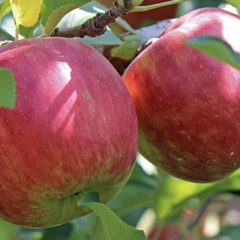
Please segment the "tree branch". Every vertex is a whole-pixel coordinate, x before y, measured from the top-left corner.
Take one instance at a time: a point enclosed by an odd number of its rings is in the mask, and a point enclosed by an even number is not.
[[[88,19],[87,21],[82,24],[78,26],[64,29],[60,30],[57,27],[50,36],[53,37],[66,37],[70,38],[77,37],[83,38],[85,36],[94,37],[99,36],[105,33],[107,25],[115,21],[116,18],[127,15],[129,11],[133,8],[132,1],[133,0],[124,0],[125,6],[121,6],[118,2],[114,2],[114,6],[104,13],[100,13],[96,14],[93,18]]]

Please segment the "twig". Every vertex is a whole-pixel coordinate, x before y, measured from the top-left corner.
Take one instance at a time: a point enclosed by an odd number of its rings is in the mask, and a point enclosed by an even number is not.
[[[144,6],[136,6],[130,11],[133,12],[140,12],[147,11],[162,7],[171,5],[176,4],[183,3],[181,2],[190,1],[188,0],[170,0],[172,1],[163,2],[150,5]]]
[[[104,13],[100,13],[96,14],[93,18],[88,19],[87,21],[80,25],[75,27],[63,29],[61,30],[57,28],[53,32],[50,36],[53,37],[66,37],[70,38],[77,37],[83,38],[85,36],[95,37],[104,34],[106,30],[106,26],[111,23],[115,21],[116,18],[127,15],[129,11],[133,8],[132,1],[133,0],[124,0],[125,6],[121,6],[118,2],[114,2],[114,6]]]

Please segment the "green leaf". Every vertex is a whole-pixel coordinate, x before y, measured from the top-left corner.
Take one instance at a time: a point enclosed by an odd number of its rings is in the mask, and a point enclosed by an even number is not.
[[[0,239],[3,240],[16,240],[18,236],[17,237],[18,227],[16,225],[12,224],[1,219],[0,220]]]
[[[147,240],[147,239],[143,231],[138,230],[130,226],[125,223],[113,212],[106,206],[104,204],[96,203],[89,203],[84,205],[85,206],[86,206],[92,210],[98,215],[97,220],[90,239],[93,240],[126,240],[124,239],[131,240]]]
[[[4,69],[0,68],[0,106],[12,109],[14,108],[16,99],[16,84],[14,80],[14,77],[11,71],[7,69]]]
[[[134,58],[136,55],[137,50],[138,46],[138,44],[137,40],[141,38],[140,36],[135,35],[131,35],[123,38],[124,42],[117,47],[113,48],[111,51],[111,56],[114,57],[126,60],[130,60]]]
[[[240,1],[238,0],[225,0],[228,2],[240,10]]]
[[[36,26],[40,25],[39,24],[39,20],[34,26],[30,27],[25,27],[21,25],[20,26],[19,32],[21,36],[23,36],[25,38],[31,38],[33,37],[33,33],[36,28]]]
[[[203,184],[193,183],[171,177],[168,178],[162,182],[159,186],[156,191],[156,196],[154,197],[155,201],[155,209],[157,217],[164,223],[168,222],[172,218],[177,215],[181,212],[183,208],[191,198],[197,198],[201,201],[203,201],[214,195],[218,193],[230,191],[239,190],[240,169],[233,174],[229,177],[221,181],[214,183],[209,183]]]
[[[78,203],[79,207],[83,205],[91,209],[97,216],[96,222],[92,233],[91,240],[117,240],[128,239],[130,240],[135,238],[141,240],[147,240],[143,232],[135,229],[122,221],[114,212],[109,209],[106,205],[99,203],[100,198],[98,192],[87,192],[81,199]]]
[[[211,36],[200,36],[189,39],[186,43],[186,44],[222,62],[223,62],[227,63],[232,66],[240,70],[240,54],[234,52],[230,45],[224,41],[219,38]]]
[[[42,25],[45,27],[45,34],[50,35],[64,15],[76,8],[77,8],[91,1],[91,0],[43,0],[43,2],[41,8]]]
[[[0,2],[0,22],[3,16],[4,16],[11,11],[12,8],[11,7],[10,1],[8,0],[4,0]]]
[[[41,240],[67,240],[71,233],[73,228],[73,225],[70,223],[68,223],[63,225],[51,228],[46,229],[46,230]]]

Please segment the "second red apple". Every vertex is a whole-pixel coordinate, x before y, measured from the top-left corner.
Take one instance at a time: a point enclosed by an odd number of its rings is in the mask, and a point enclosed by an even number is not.
[[[123,78],[129,90],[137,112],[140,138],[139,143],[139,150],[142,155],[155,165],[173,176],[193,182],[212,182],[227,177],[240,167],[240,71],[224,63],[218,61],[186,45],[184,41],[199,35],[209,35],[218,37],[229,43],[236,52],[240,52],[240,17],[216,8],[203,8],[192,12],[180,18],[172,24],[160,35],[159,39],[138,56],[132,63],[125,72]]]

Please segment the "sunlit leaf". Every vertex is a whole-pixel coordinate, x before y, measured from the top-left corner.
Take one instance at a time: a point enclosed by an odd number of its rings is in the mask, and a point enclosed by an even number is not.
[[[228,63],[230,65],[240,70],[240,54],[234,52],[230,45],[224,41],[216,37],[210,36],[198,36],[188,40],[186,43],[187,44],[192,47],[222,62]]]
[[[7,69],[4,69],[0,68],[0,107],[4,107],[12,109],[14,108],[16,99],[16,84],[14,80],[14,77],[11,71]]]
[[[11,5],[9,0],[4,0],[0,2],[0,22],[2,18],[4,16],[11,11]]]
[[[64,15],[76,8],[77,8],[91,1],[92,0],[57,0],[59,1],[53,0],[43,0],[41,11],[42,23],[45,28],[45,34],[50,35]]]
[[[214,183],[210,183],[202,184],[193,183],[177,179],[170,177],[160,184],[156,192],[155,201],[155,207],[156,213],[159,219],[163,222],[168,222],[173,216],[178,214],[183,208],[185,206],[189,199],[194,198],[199,198],[200,201],[203,201],[217,193],[231,191],[235,190],[239,190],[240,169],[233,174],[229,177],[221,181]]]
[[[12,10],[14,17],[14,18],[17,23],[26,27],[30,27],[34,26],[37,22],[39,17],[42,0],[10,0],[11,6],[12,6]]]

